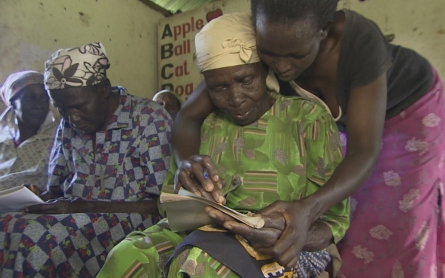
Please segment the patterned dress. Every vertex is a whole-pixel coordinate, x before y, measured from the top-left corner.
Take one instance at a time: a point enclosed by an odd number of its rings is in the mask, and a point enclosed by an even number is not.
[[[252,125],[242,127],[235,124],[225,115],[211,114],[205,121],[201,131],[201,154],[209,155],[217,166],[221,177],[226,181],[227,206],[242,212],[259,210],[278,200],[290,201],[300,199],[315,192],[326,182],[342,159],[341,146],[338,132],[334,121],[324,108],[314,102],[297,97],[288,98],[272,94],[276,99],[274,106]],[[98,277],[103,277],[132,275],[152,277],[160,277],[163,266],[176,247],[186,235],[185,233],[172,233],[163,222],[148,229],[142,233],[138,232],[128,237],[114,248]],[[182,251],[171,263],[169,277],[183,277],[185,272],[192,277],[237,277],[238,275],[197,247],[192,247]],[[320,219],[330,226],[335,242],[341,240],[349,225],[349,200],[344,200],[324,214]],[[164,184],[163,191],[171,192],[176,167],[172,166]],[[273,268],[275,275],[267,277],[279,277],[283,274],[283,268],[276,264],[267,266]]]
[[[92,136],[76,132],[67,122],[62,121],[57,132],[57,139],[53,148],[49,169],[50,173],[49,186],[53,191],[61,191],[66,196],[74,196],[89,200],[114,201],[128,202],[142,200],[148,200],[159,194],[170,163],[170,143],[171,119],[161,106],[150,100],[128,95],[123,87],[114,87],[114,91],[120,94],[120,103],[109,124],[106,131],[96,133],[96,154],[92,153],[93,146]],[[102,266],[108,253],[112,247],[132,231],[146,229],[158,221],[158,217],[147,215],[119,213],[114,214],[96,213],[87,213],[48,215],[11,213],[0,215],[0,277],[94,277]]]
[[[54,139],[55,132],[58,122],[50,114],[42,125],[38,133],[27,140],[16,146],[12,135],[14,132],[10,126],[6,125],[1,129],[0,136],[0,190],[2,190],[25,184],[34,184],[42,190],[45,189],[48,179],[47,173],[50,154]]]
[[[403,112],[385,122],[380,155],[373,172],[367,182],[351,196],[351,226],[344,238],[338,245],[343,262],[339,278],[371,277],[414,278],[445,278],[445,217],[444,194],[445,168],[445,102],[443,85],[436,73],[434,81],[429,92]]]
[[[113,88],[120,93],[120,104],[111,119],[106,131],[95,133],[96,144],[93,148],[93,135],[81,133],[70,127],[68,122],[62,121],[57,133],[57,139],[52,152],[49,167],[49,188],[55,192],[62,191],[63,195],[81,197],[88,200],[104,200],[133,201],[150,199],[151,195],[158,196],[170,162],[170,133],[171,119],[167,112],[159,105],[151,100],[128,95],[123,87]]]

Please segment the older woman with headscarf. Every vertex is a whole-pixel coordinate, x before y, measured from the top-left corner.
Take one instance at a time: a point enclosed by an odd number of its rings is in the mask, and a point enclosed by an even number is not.
[[[125,88],[112,85],[106,74],[109,64],[104,46],[99,42],[56,51],[45,64],[45,87],[53,103],[63,118],[57,130],[48,168],[49,176],[47,187],[48,191],[41,195],[48,202],[27,207],[24,213],[0,214],[0,277],[94,277],[104,262],[107,254],[116,243],[135,230],[144,230],[160,219],[157,207],[157,198],[170,162],[170,131],[171,119],[166,110],[154,101],[128,94]]]
[[[306,239],[306,245],[290,270],[280,266],[267,251],[279,238],[281,234],[298,231],[276,207],[305,197],[320,189],[342,159],[342,154],[338,131],[334,121],[325,108],[315,101],[298,97],[284,97],[279,95],[277,82],[260,61],[256,52],[254,32],[250,17],[242,12],[222,16],[209,22],[195,37],[197,64],[202,72],[215,109],[202,125],[200,155],[179,163],[178,168],[173,162],[163,188],[163,192],[173,192],[173,185],[176,169],[180,173],[195,177],[194,184],[205,184],[204,180],[195,178],[203,175],[202,166],[191,166],[194,162],[209,158],[217,165],[221,179],[226,180],[226,186],[221,188],[227,206],[241,212],[257,212],[265,219],[265,227],[258,229],[251,228],[209,208],[205,210],[221,227],[205,226],[189,233],[174,233],[169,229],[168,218],[143,232],[135,233],[116,246],[108,258],[98,277],[124,276],[173,277],[318,277],[332,259],[333,252],[327,252],[326,247],[342,238],[349,224],[349,207],[347,199],[333,207],[314,224],[312,232]],[[184,218],[195,216],[183,214]]]
[[[35,71],[21,71],[9,75],[0,89],[1,97],[7,107],[0,117],[0,190],[6,189],[23,184],[36,185],[39,189],[44,190],[47,183],[47,171],[50,152],[57,122],[50,109],[49,98],[45,90],[43,83],[43,74]]]

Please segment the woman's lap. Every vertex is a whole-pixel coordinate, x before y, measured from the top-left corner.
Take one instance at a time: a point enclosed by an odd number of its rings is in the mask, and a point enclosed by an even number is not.
[[[0,256],[0,277],[7,277],[25,276],[34,277],[70,277],[75,274],[84,277],[94,277],[104,262],[109,251],[128,234],[135,230],[142,230],[152,225],[153,219],[149,216],[137,214],[103,214],[97,213],[85,214],[81,213],[73,214],[45,215],[14,213],[0,215]]]
[[[178,245],[186,237],[186,233],[176,233],[169,230],[166,220],[161,220],[158,224],[151,227],[142,232],[136,232],[131,234],[114,248],[108,255],[106,263],[99,273],[97,278],[114,277],[162,277],[164,268],[169,260],[170,256],[174,255],[168,267],[168,277],[224,277],[228,278],[240,276],[228,267],[198,247],[187,245],[180,248]],[[305,273],[309,273],[316,264],[322,262],[321,258],[316,259],[317,256],[330,256],[328,251],[324,250],[310,255],[308,251],[299,261],[299,271]],[[227,253],[234,249],[226,248],[228,250],[221,250],[217,252]],[[220,246],[225,246],[225,242],[218,242]],[[174,252],[176,247],[178,247],[178,252]],[[313,277],[304,275],[299,277]],[[232,255],[237,256],[237,252]]]
[[[386,121],[385,126],[380,157],[370,178],[351,198],[351,225],[345,237],[338,245],[343,262],[340,277],[410,277],[439,277],[445,266],[444,253],[445,237],[438,237],[445,232],[444,227],[437,224],[443,222],[438,211],[444,211],[444,206],[438,206],[440,194],[443,198],[443,184],[445,180],[445,110],[443,88],[439,81],[429,93],[399,115]]]

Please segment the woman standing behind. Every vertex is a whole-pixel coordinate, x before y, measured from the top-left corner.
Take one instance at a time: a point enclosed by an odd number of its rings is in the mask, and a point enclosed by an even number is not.
[[[343,127],[347,135],[347,148],[345,158],[325,185],[317,192],[305,199],[294,204],[293,210],[280,208],[294,226],[300,227],[299,233],[287,234],[276,243],[272,253],[280,257],[277,261],[285,265],[298,254],[310,224],[329,208],[352,194],[352,216],[350,229],[338,246],[343,260],[342,271],[344,277],[435,277],[443,275],[445,262],[445,236],[443,197],[443,182],[445,178],[445,141],[443,131],[445,127],[445,116],[443,86],[436,72],[425,59],[413,51],[399,46],[389,45],[379,29],[373,22],[352,11],[346,10],[336,11],[337,0],[252,0],[252,12],[257,33],[257,46],[260,57],[275,73],[279,79],[304,88],[308,96],[317,97],[324,101],[339,125]],[[189,99],[178,115],[174,128],[173,141],[178,161],[195,153],[193,134],[199,134],[198,129],[192,129],[192,120],[199,126],[211,106],[207,94],[202,90]],[[188,145],[179,139],[189,135]],[[180,129],[184,121],[188,123],[187,130]],[[209,172],[213,178],[217,172],[210,167]]]
[[[37,186],[42,190],[46,190],[47,178],[48,162],[57,123],[50,109],[49,98],[43,86],[43,74],[35,71],[21,71],[9,75],[0,89],[2,99],[7,106],[6,109],[0,117],[0,190],[9,188],[23,184],[33,184]]]

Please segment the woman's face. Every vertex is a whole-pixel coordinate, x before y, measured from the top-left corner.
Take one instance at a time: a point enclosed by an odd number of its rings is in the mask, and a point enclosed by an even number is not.
[[[289,81],[294,80],[302,74],[314,61],[318,53],[321,40],[326,36],[324,32],[317,28],[313,20],[309,18],[300,21],[290,22],[285,24],[281,23],[272,23],[259,13],[256,20],[256,36],[258,53],[262,61],[266,63],[274,72],[279,79],[283,81]]]
[[[109,100],[107,96],[111,93],[107,92],[108,87],[95,86],[91,86],[50,90],[50,94],[54,105],[58,110],[60,114],[75,129],[90,134],[94,133],[105,128],[108,115]]]
[[[158,102],[161,106],[165,108],[165,109],[170,115],[173,120],[177,117],[176,116],[180,109],[180,104],[179,106],[178,99],[171,93],[162,93],[153,98],[153,102],[154,101]]]
[[[254,64],[242,65],[206,71],[203,73],[209,94],[215,106],[216,106],[233,119],[236,124],[243,125],[247,125],[252,123],[259,119],[271,106],[271,98],[267,92],[266,83],[267,72],[264,66],[259,62]]]
[[[14,111],[20,123],[34,129],[38,129],[44,121],[49,111],[49,98],[42,84],[33,84],[25,87],[18,93],[18,97],[12,101]]]

